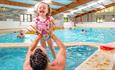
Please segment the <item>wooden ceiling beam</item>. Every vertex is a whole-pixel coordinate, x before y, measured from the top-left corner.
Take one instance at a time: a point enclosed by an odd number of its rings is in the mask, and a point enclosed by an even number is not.
[[[18,2],[11,1],[5,0],[0,0],[0,4],[2,4],[14,6],[25,7],[29,8],[33,6],[35,5],[29,4]],[[52,10],[57,10],[53,8],[52,8]]]
[[[55,15],[61,12],[63,12],[70,9],[74,8],[83,4],[90,2],[92,0],[76,0],[76,2],[73,2],[60,8],[55,11],[52,12],[52,15]]]
[[[111,3],[113,4],[105,5],[106,8],[102,9],[98,8],[95,10],[90,11],[79,15],[75,16],[76,18],[84,15],[92,13],[103,10],[110,7],[115,6],[115,3]]]
[[[60,3],[52,1],[48,4],[50,4],[60,6],[65,6],[65,4]]]
[[[84,12],[88,12],[86,10],[83,9],[80,11]]]
[[[0,4],[3,4],[15,6],[26,7],[32,7],[34,5],[22,3],[21,2],[17,2],[6,0],[0,0]]]
[[[106,6],[102,3],[96,3],[98,4],[105,7]]]

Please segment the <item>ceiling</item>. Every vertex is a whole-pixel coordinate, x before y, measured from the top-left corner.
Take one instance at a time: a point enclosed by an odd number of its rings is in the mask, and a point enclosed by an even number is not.
[[[115,6],[115,0],[49,0],[49,3],[48,0],[46,0],[47,2],[53,10],[52,13],[52,15],[57,15],[55,14],[63,13],[67,15],[76,16],[81,15],[85,13],[90,12],[95,10],[100,9],[100,10],[108,7],[109,6]],[[22,14],[26,12],[28,8],[29,9],[30,9],[34,7],[36,3],[40,2],[42,0],[0,0],[0,15],[15,14]]]

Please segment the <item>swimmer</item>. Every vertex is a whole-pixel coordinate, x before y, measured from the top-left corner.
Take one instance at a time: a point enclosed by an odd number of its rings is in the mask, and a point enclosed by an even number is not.
[[[87,31],[83,29],[81,31],[82,34],[87,33]]]
[[[21,30],[17,36],[19,38],[24,38],[25,36],[23,32],[23,30]]]

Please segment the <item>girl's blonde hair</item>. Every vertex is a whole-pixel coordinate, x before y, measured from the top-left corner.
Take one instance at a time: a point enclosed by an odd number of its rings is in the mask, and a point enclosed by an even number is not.
[[[47,12],[46,16],[50,16],[52,11],[52,10],[48,4],[44,2],[40,2],[36,4],[35,7],[35,12],[37,16],[40,15],[36,12],[38,11],[38,6],[42,3],[47,5],[48,7],[48,14]]]

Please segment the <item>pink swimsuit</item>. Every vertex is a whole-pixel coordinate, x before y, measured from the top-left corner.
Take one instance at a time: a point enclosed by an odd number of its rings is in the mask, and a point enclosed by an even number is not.
[[[35,21],[36,25],[36,28],[40,31],[41,31],[44,37],[45,39],[46,37],[45,41],[47,39],[47,35],[49,37],[47,33],[47,31],[48,31],[50,27],[51,18],[52,17],[48,16],[45,21],[40,21],[39,16],[36,17],[36,23]]]
[[[51,21],[51,17],[49,15],[44,22],[42,20],[41,22],[38,15],[36,18],[36,28],[41,31],[44,30],[48,30],[50,25],[49,24]]]

